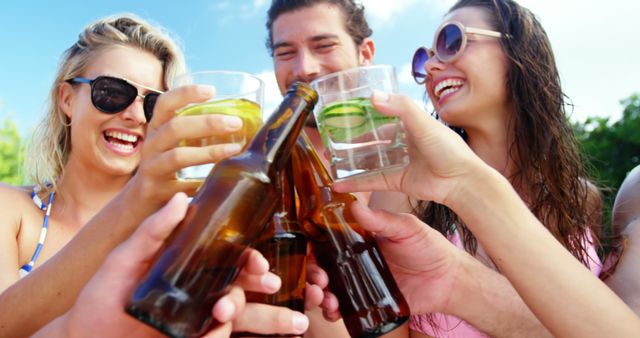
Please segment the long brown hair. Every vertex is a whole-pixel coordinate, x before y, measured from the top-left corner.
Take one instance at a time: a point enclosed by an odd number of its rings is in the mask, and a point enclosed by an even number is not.
[[[513,136],[508,155],[515,165],[514,174],[508,178],[534,214],[565,247],[584,264],[588,266],[587,243],[585,239],[591,225],[599,224],[601,199],[597,191],[586,179],[586,175],[577,141],[574,137],[565,113],[565,96],[561,90],[560,79],[551,46],[546,33],[537,19],[529,10],[510,0],[459,0],[448,12],[467,7],[476,7],[487,11],[492,29],[502,33],[501,46],[508,60],[507,87],[514,113],[508,124]],[[443,205],[421,201],[414,212],[424,221],[446,235],[451,235],[456,228],[460,230],[465,249],[475,255],[477,248],[477,242],[474,236],[454,213]],[[599,229],[594,230],[592,243],[597,246]]]

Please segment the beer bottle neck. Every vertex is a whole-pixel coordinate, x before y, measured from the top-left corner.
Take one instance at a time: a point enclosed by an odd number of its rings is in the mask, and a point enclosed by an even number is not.
[[[295,201],[295,191],[294,191],[291,161],[288,161],[285,167],[285,170],[281,172],[276,183],[276,186],[279,192],[279,203],[272,221],[274,222],[274,230],[276,234],[293,231],[291,223],[297,221]]]
[[[333,180],[324,166],[318,155],[314,149],[308,137],[304,131],[303,131],[297,141],[299,150],[305,158],[311,175],[317,187],[330,187],[333,182]]]
[[[248,148],[249,153],[262,157],[262,161],[267,165],[267,172],[275,173],[281,171],[289,159],[291,151],[296,139],[303,127],[305,121],[312,110],[317,100],[317,94],[307,84],[298,82],[294,84],[285,96],[279,107],[274,111],[261,129],[254,138]]]

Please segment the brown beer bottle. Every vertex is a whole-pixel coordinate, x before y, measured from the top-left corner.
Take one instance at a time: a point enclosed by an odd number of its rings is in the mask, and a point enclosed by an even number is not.
[[[292,157],[294,169],[294,182],[300,198],[300,218],[303,222],[304,229],[312,245],[314,255],[319,266],[325,270],[329,277],[329,288],[339,299],[339,309],[351,337],[376,337],[389,332],[406,321],[410,313],[408,306],[389,270],[372,235],[362,229],[356,222],[350,211],[351,204],[357,199],[351,194],[333,192],[331,188],[332,180],[303,132],[294,149]]]
[[[131,315],[172,337],[200,337],[211,327],[217,324],[211,316],[212,307],[218,299],[226,293],[246,260],[246,250],[261,234],[277,206],[278,196],[274,183],[289,161],[291,151],[307,117],[312,110],[317,98],[315,91],[305,83],[297,82],[289,89],[280,105],[257,134],[243,153],[217,163],[192,201],[184,219],[172,234],[156,258],[147,274],[132,296],[125,309]]]
[[[289,164],[280,176],[279,180],[275,182],[277,188],[280,193],[278,206],[267,228],[254,247],[269,261],[270,271],[279,276],[282,282],[280,289],[274,294],[267,294],[252,292],[246,292],[247,302],[253,302],[286,307],[304,313],[304,294],[306,270],[307,238],[297,220],[296,214],[295,193],[293,182],[292,169]],[[295,335],[273,334],[259,334],[243,332],[244,333],[233,333],[231,337],[270,337],[299,336]]]

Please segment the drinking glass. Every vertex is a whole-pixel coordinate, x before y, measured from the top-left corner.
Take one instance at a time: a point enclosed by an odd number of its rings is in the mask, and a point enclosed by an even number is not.
[[[407,149],[405,130],[399,118],[380,114],[374,109],[369,98],[375,90],[390,93],[398,93],[398,85],[394,67],[387,65],[375,65],[355,68],[326,75],[313,81],[310,85],[318,92],[319,100],[314,112],[320,134],[330,157],[331,171],[336,180],[355,175],[373,174],[406,166],[409,160]]]
[[[209,101],[189,105],[177,112],[177,116],[189,116],[207,114],[220,114],[236,116],[242,119],[243,127],[238,131],[231,134],[211,136],[206,138],[182,140],[181,146],[203,146],[226,143],[237,143],[244,149],[249,142],[263,124],[262,115],[264,84],[261,79],[248,73],[232,71],[200,71],[177,76],[173,82],[173,88],[190,84],[203,84],[215,86],[216,95]],[[214,163],[183,168],[177,174],[177,178],[185,180],[196,180],[203,181],[212,170]]]

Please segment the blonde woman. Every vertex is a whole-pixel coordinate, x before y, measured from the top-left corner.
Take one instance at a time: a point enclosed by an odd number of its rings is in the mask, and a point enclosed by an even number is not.
[[[175,171],[182,167],[216,161],[239,151],[237,146],[223,144],[200,148],[175,147],[179,139],[231,132],[241,127],[241,120],[207,116],[174,118],[175,110],[191,102],[203,101],[213,96],[213,88],[194,86],[182,87],[164,94],[173,76],[183,69],[183,58],[180,51],[166,33],[131,15],[124,15],[97,20],[82,31],[77,41],[63,54],[56,77],[51,89],[49,108],[32,141],[33,149],[28,155],[32,162],[34,187],[22,188],[0,185],[0,292],[0,336],[27,336],[52,319],[68,310],[80,291],[110,251],[131,234],[144,218],[161,207],[178,191],[193,192],[195,184],[175,181]]]

